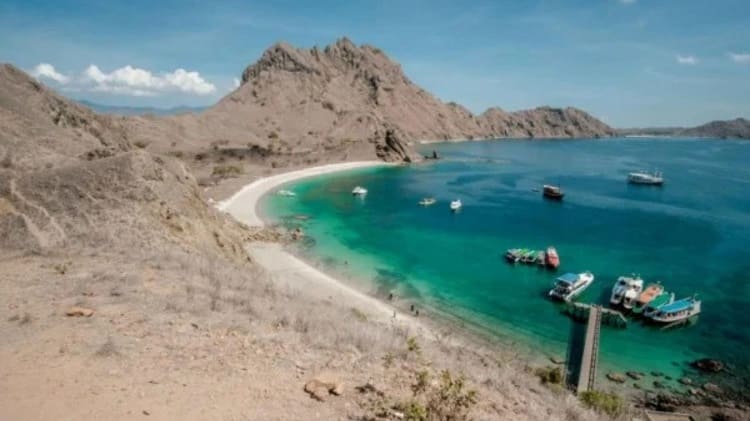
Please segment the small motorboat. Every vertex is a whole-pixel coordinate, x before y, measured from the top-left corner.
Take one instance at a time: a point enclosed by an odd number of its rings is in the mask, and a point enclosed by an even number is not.
[[[579,274],[571,273],[567,273],[557,278],[553,288],[549,291],[548,295],[553,298],[565,301],[570,301],[579,295],[594,282],[594,276],[591,272],[587,271]]]
[[[543,185],[543,197],[554,200],[562,200],[564,196],[564,193],[560,187],[551,185]]]
[[[520,260],[522,263],[527,264],[532,264],[536,263],[537,259],[538,252],[534,250],[526,250],[523,254]]]
[[[547,267],[554,269],[558,268],[560,264],[560,260],[557,251],[554,247],[548,247],[545,253],[545,257],[544,261]]]
[[[610,300],[610,304],[617,306],[621,305],[627,309],[631,309],[643,288],[643,280],[637,275],[630,276],[620,276],[613,287]]]
[[[701,312],[701,301],[697,300],[695,296],[678,300],[662,306],[656,311],[650,315],[650,320],[660,323],[672,323],[682,321],[691,317],[697,315]]]
[[[645,307],[655,298],[664,292],[664,287],[659,283],[652,283],[647,286],[638,296],[632,308],[632,311],[637,314],[642,313]]]
[[[356,186],[352,191],[352,195],[358,196],[362,196],[366,195],[368,191],[364,188],[360,186]]]
[[[291,197],[297,196],[296,195],[296,193],[292,191],[286,190],[280,190],[276,193],[282,196]]]
[[[462,207],[462,203],[460,199],[456,199],[456,200],[451,201],[450,205],[450,209],[455,212],[456,211],[460,210]]]
[[[436,203],[436,200],[437,199],[429,197],[431,198],[423,198],[423,199],[419,201],[419,205],[424,206],[428,206],[432,205]]]
[[[521,259],[522,256],[525,250],[516,248],[517,249],[510,249],[506,251],[505,256],[506,260],[510,263],[518,263]]]
[[[633,184],[650,185],[662,185],[664,181],[662,174],[659,172],[653,171],[655,172],[649,173],[644,171],[630,172],[628,176],[628,181]]]
[[[675,297],[674,293],[663,292],[663,293],[654,298],[643,310],[643,315],[646,317],[650,317],[656,313],[660,308],[666,305],[670,304],[674,302]]]

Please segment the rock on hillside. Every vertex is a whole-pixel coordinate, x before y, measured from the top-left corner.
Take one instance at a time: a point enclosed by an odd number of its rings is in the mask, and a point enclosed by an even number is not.
[[[720,138],[741,138],[750,139],[750,120],[742,118],[736,118],[738,119],[723,121],[713,121],[697,127],[682,130],[678,133],[683,136],[707,137]]]
[[[494,108],[477,117],[456,103],[444,103],[410,81],[404,74],[400,66],[379,49],[368,45],[357,46],[347,39],[343,38],[324,48],[300,49],[285,43],[276,44],[264,52],[260,59],[243,72],[241,86],[203,114],[161,118],[138,118],[131,120],[135,137],[147,143],[164,137],[196,150],[214,144],[229,148],[248,147],[262,148],[274,155],[320,155],[329,160],[340,160],[378,157],[388,161],[410,160],[415,157],[408,144],[412,141],[507,137],[597,137],[614,135],[612,129],[584,112],[573,108],[557,109],[546,107],[510,113]]]

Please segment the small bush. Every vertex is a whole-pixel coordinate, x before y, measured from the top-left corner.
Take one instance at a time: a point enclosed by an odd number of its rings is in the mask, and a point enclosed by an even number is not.
[[[279,136],[277,132],[273,131],[268,134],[268,138],[274,140],[279,138]]]
[[[217,177],[226,178],[241,175],[243,171],[241,167],[234,165],[218,165],[213,168],[212,175]]]
[[[561,384],[563,379],[561,367],[546,367],[542,368],[537,368],[533,373],[540,379],[543,384]]]
[[[357,308],[351,308],[352,312],[355,317],[358,321],[365,322],[367,321],[367,315],[359,309]]]
[[[403,418],[408,421],[424,421],[428,420],[428,410],[423,405],[418,402],[414,400],[410,400],[397,406],[397,409],[404,413],[404,417]]]
[[[409,337],[407,340],[407,349],[409,352],[413,352],[418,354],[422,351],[415,337]]]
[[[147,147],[149,143],[148,142],[140,141],[135,141],[134,144],[137,148],[142,149],[146,148]]]
[[[601,413],[605,413],[612,417],[616,417],[622,413],[624,409],[624,403],[621,397],[615,394],[596,391],[586,391],[579,395],[580,400],[584,403],[584,405]]]
[[[384,354],[383,361],[385,369],[389,368],[393,365],[395,358],[393,354],[389,352],[385,356]]]

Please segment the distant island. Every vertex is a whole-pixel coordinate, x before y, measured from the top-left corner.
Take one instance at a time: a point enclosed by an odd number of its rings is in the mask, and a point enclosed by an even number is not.
[[[99,113],[106,114],[110,114],[127,116],[148,115],[161,116],[174,115],[194,112],[192,113],[201,112],[208,107],[198,107],[180,106],[165,108],[115,105],[102,104],[86,100],[76,100],[81,104],[86,106]]]
[[[686,137],[696,137],[715,138],[730,139],[734,138],[743,139],[750,139],[750,120],[743,118],[738,118],[733,120],[715,121],[691,128],[677,127],[645,128],[636,128],[618,129],[617,134],[623,136],[663,136]]]

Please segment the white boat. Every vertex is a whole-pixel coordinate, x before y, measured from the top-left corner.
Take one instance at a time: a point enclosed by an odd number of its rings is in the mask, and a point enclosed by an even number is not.
[[[649,173],[644,171],[630,172],[628,176],[628,181],[634,184],[657,185],[662,185],[664,181],[661,173],[657,172]]]
[[[650,315],[650,319],[659,323],[669,323],[678,322],[699,314],[701,311],[701,301],[697,300],[695,296],[671,302],[672,303],[659,307],[658,310]]]
[[[434,198],[423,198],[423,199],[419,201],[419,205],[424,206],[428,206],[432,205],[436,203],[436,199]]]
[[[550,297],[566,301],[569,301],[579,295],[594,282],[594,276],[591,272],[587,271],[579,274],[567,273],[557,278],[553,288],[548,292]]]
[[[352,191],[352,195],[358,196],[362,196],[367,194],[368,190],[360,186],[356,186]]]
[[[613,287],[610,302],[611,304],[616,306],[621,305],[627,309],[632,309],[635,301],[643,289],[643,281],[637,274],[632,276],[620,276]]]
[[[460,199],[456,199],[456,200],[451,201],[450,205],[450,209],[453,211],[457,211],[461,209],[462,207],[462,203]]]
[[[296,193],[292,191],[286,190],[280,190],[276,193],[282,196],[292,197],[297,195],[296,194]]]

